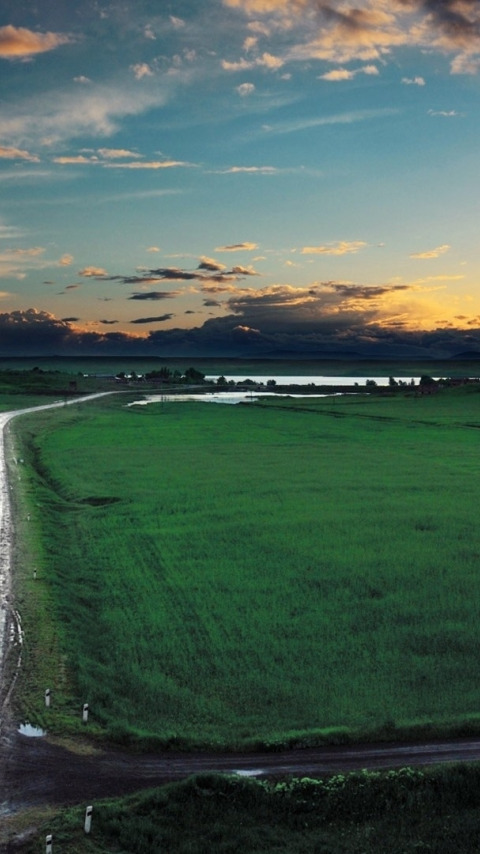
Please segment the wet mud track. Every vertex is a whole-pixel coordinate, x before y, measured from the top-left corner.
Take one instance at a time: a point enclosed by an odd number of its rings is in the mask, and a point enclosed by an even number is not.
[[[161,754],[138,755],[112,750],[85,756],[74,753],[49,741],[48,737],[30,738],[16,733],[0,746],[0,761],[4,772],[0,780],[0,814],[7,815],[32,806],[79,804],[87,801],[129,794],[141,789],[152,788],[199,773],[222,773],[256,777],[322,777],[341,772],[433,765],[437,763],[475,761],[480,760],[480,740],[462,739],[441,742],[400,744],[384,743],[289,750],[284,752],[232,753],[219,754],[203,752],[192,754],[168,752]]]

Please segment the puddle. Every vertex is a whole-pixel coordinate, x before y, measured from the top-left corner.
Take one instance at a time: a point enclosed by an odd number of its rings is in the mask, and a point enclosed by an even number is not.
[[[46,732],[42,728],[36,727],[28,723],[20,724],[18,731],[20,734],[29,737],[40,737],[46,735]]]
[[[262,769],[243,769],[241,770],[235,770],[233,773],[239,776],[244,777],[254,777],[262,775],[265,771]]]

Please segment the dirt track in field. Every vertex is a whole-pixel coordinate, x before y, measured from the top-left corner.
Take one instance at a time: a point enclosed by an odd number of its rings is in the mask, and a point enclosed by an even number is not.
[[[317,777],[356,770],[422,766],[448,762],[480,760],[480,740],[463,739],[441,742],[402,744],[379,743],[290,750],[283,752],[225,754],[168,752],[153,755],[134,755],[115,750],[104,751],[84,756],[76,754],[44,737],[30,738],[13,732],[7,742],[2,745],[0,757],[4,770],[3,789],[0,793],[0,815],[7,815],[32,806],[88,803],[93,800],[122,795],[183,779],[192,774],[215,772],[260,777],[308,776]]]

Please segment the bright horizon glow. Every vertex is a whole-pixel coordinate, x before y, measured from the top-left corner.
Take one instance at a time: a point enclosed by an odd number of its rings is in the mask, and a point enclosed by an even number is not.
[[[342,4],[312,0],[183,0],[162,10],[151,0],[93,6],[88,2],[51,4],[43,11],[7,0],[0,28],[0,61],[3,85],[0,118],[0,356],[26,354],[209,356],[311,355],[400,358],[443,358],[480,351],[480,302],[477,212],[480,178],[478,95],[480,79],[480,10],[476,0],[446,0],[437,6],[426,0],[346,0]]]

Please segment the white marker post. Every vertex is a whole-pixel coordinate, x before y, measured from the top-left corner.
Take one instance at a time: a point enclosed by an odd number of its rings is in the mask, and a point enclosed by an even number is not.
[[[33,571],[33,576],[34,580],[36,579],[37,575],[37,571],[35,568]]]
[[[85,814],[85,820],[84,829],[86,834],[89,834],[91,830],[92,814],[93,810],[93,806],[89,805],[91,806],[87,806]]]
[[[46,836],[46,854],[52,854],[52,835],[50,834]]]
[[[50,689],[46,689],[45,692],[45,704],[46,708],[50,708],[51,693]]]
[[[87,723],[88,721],[88,714],[89,708],[88,704],[84,704],[83,706],[82,715],[82,719],[84,723]]]

